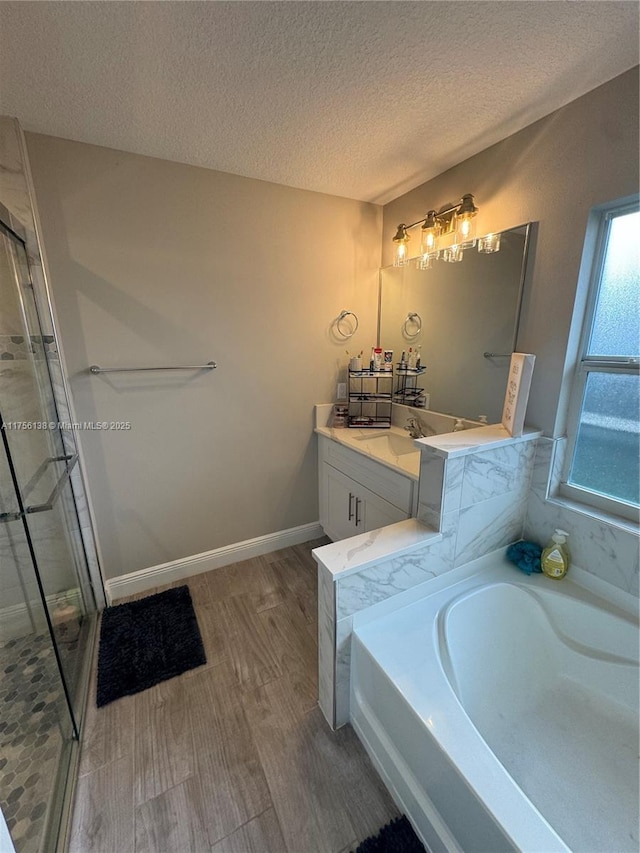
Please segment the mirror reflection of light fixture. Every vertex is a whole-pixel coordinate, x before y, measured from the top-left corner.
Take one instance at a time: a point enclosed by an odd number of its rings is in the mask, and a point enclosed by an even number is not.
[[[478,252],[485,253],[494,253],[500,251],[500,233],[490,233],[478,239]]]
[[[398,225],[396,234],[393,239],[396,244],[393,266],[404,266],[408,261],[408,242],[410,238],[407,232],[407,226],[403,223]]]
[[[464,194],[457,204],[446,205],[439,210],[430,209],[424,218],[410,224],[400,223],[393,239],[395,249],[393,266],[403,266],[409,262],[408,242],[410,237],[407,231],[420,224],[421,232],[420,256],[417,260],[417,268],[426,270],[433,267],[433,262],[440,258],[449,262],[460,262],[463,258],[463,251],[477,245],[480,252],[491,253],[499,250],[500,244],[499,235],[490,234],[476,240],[476,218],[478,211],[473,194]]]
[[[451,263],[460,262],[463,260],[463,248],[462,244],[453,244],[449,249],[445,250],[444,255],[444,260]]]
[[[417,268],[421,270],[425,270],[433,268],[434,259],[435,261],[438,257],[438,253],[425,253],[418,259],[417,264]]]

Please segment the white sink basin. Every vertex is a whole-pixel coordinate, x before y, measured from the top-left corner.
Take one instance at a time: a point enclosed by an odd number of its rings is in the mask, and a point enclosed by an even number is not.
[[[419,452],[414,445],[412,437],[390,432],[376,432],[369,435],[357,436],[355,440],[369,445],[372,451],[376,451],[382,454],[396,457]]]

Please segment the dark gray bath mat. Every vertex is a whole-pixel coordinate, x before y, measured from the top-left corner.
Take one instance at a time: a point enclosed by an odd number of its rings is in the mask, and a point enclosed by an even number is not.
[[[383,827],[377,835],[369,837],[358,846],[354,853],[427,853],[423,845],[414,832],[407,818],[403,816],[392,821]]]
[[[188,586],[184,585],[134,601],[106,608],[102,615],[98,657],[97,706],[101,707],[119,698],[140,692],[163,681],[206,663],[206,657]]]

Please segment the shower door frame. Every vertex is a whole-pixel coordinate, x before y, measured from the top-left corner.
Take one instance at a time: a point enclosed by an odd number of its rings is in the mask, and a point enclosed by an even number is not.
[[[64,368],[63,348],[60,343],[55,307],[52,299],[48,281],[46,258],[40,235],[40,226],[36,207],[32,206],[33,225],[34,231],[28,232],[23,223],[18,221],[0,200],[0,224],[24,245],[34,302],[39,324],[42,329],[42,309],[46,312],[60,361],[60,392],[63,396],[63,404],[68,413],[68,417],[71,422],[77,421]],[[79,519],[79,529],[85,556],[88,557],[84,531],[88,527],[90,532],[95,560],[87,559],[88,579],[91,585],[97,611],[101,612],[108,604],[101,567],[101,559],[98,541],[95,532],[96,527],[84,471],[84,456],[80,444],[75,441],[78,460],[74,473],[80,481],[86,508],[88,524],[83,527]],[[37,285],[32,272],[29,257],[30,244],[28,233],[32,234],[36,242],[35,246],[40,262],[41,276]],[[18,127],[20,151],[30,194],[34,193],[22,129]],[[52,382],[54,406],[59,414],[60,403],[55,384]],[[72,494],[76,505],[76,491],[73,475],[70,479]],[[47,369],[51,381],[51,369],[47,359]]]
[[[67,477],[77,529],[77,540],[83,565],[79,565],[72,548],[69,555],[74,558],[75,574],[85,600],[87,584],[95,608],[82,616],[87,623],[86,642],[79,665],[76,684],[72,691],[60,654],[57,635],[54,629],[28,520],[29,510],[24,504],[20,484],[6,430],[1,428],[3,449],[9,470],[18,510],[12,523],[21,522],[46,622],[46,628],[54,653],[68,715],[69,730],[63,744],[48,805],[46,822],[42,838],[42,853],[63,853],[67,850],[80,755],[80,744],[89,692],[91,668],[96,648],[98,616],[106,601],[102,576],[98,571],[98,585],[87,556],[86,546],[78,513],[76,495],[71,477]],[[22,249],[28,282],[20,282],[16,273],[16,284],[27,340],[33,331],[29,327],[21,286],[29,286],[39,335],[44,336],[41,310],[29,259],[25,232],[0,201],[0,232]],[[53,408],[57,422],[61,422],[58,398],[49,359],[42,347]],[[58,338],[53,308],[45,279],[45,299],[54,340],[58,345]],[[67,410],[71,412],[65,378],[61,368],[62,389]],[[77,442],[74,435],[73,440],[77,458],[80,463]],[[0,408],[0,424],[5,422]],[[29,602],[25,596],[25,604],[30,612]],[[81,578],[84,566],[85,577]]]

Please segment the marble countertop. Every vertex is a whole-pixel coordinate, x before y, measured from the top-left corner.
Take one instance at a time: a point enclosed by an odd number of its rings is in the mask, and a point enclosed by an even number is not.
[[[315,432],[333,440],[353,450],[371,458],[417,482],[419,477],[420,463],[420,449],[416,442],[410,438],[408,432],[399,427],[393,425],[388,429],[373,429],[339,428],[316,426]],[[415,449],[410,450],[412,442]],[[399,446],[394,449],[394,442]],[[400,454],[395,450],[403,450]]]
[[[417,545],[430,543],[442,539],[442,534],[426,526],[415,518],[410,518],[391,525],[322,546],[311,551],[316,561],[322,564],[336,580],[374,565],[383,559],[392,556],[397,556]]]
[[[515,444],[538,438],[542,435],[542,431],[525,427],[523,435],[515,438],[500,424],[494,424],[445,434],[426,437],[415,441],[416,446],[428,448],[444,458],[462,457],[481,449],[497,448],[508,444]]]

